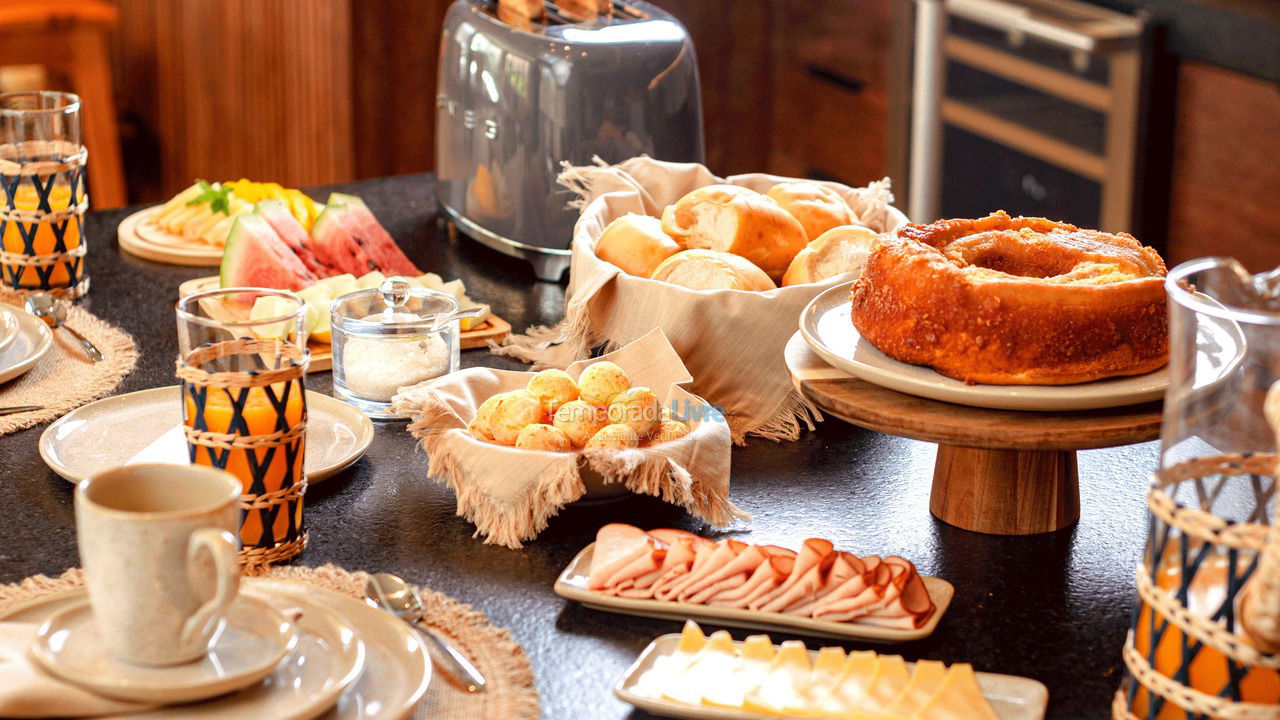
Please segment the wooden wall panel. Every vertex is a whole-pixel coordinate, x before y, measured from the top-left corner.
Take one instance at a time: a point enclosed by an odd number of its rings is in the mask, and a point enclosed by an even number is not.
[[[126,117],[126,162],[135,191],[133,200],[162,198],[188,185],[195,178],[273,180],[292,186],[337,182],[355,177],[352,148],[351,0],[218,0],[117,0],[123,13],[116,39],[117,92]]]
[[[434,106],[440,34],[443,18],[450,2],[446,0],[380,0],[376,2],[355,2],[352,6],[352,76],[353,80],[355,173],[360,178],[431,170],[434,166]]]
[[[772,71],[775,35],[771,30],[774,2],[770,0],[654,0],[654,4],[670,12],[686,26],[693,40],[698,58],[703,107],[707,165],[720,175],[761,171],[767,162],[772,125],[773,76]]]
[[[1179,71],[1167,260],[1169,265],[1208,255],[1234,255],[1255,272],[1280,265],[1280,165],[1275,161],[1280,155],[1280,86],[1199,63],[1183,62]]]

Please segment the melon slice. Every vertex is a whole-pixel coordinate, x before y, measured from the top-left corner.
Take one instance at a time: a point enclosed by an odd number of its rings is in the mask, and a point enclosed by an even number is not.
[[[312,239],[284,201],[276,199],[259,201],[255,207],[255,212],[265,218],[281,239],[299,258],[312,274],[319,278],[340,274],[336,269],[323,262],[315,252]]]
[[[220,287],[259,287],[295,291],[313,285],[318,279],[280,238],[268,222],[261,215],[247,214],[237,218],[228,236],[220,267]]]
[[[321,260],[342,272],[350,273],[359,277],[371,271],[379,271],[388,276],[418,276],[420,272],[405,255],[359,197],[334,193],[312,229],[315,249]]]

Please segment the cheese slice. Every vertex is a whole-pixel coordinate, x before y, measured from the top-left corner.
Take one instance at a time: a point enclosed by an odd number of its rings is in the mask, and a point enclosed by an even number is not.
[[[721,630],[712,634],[701,648],[696,652],[687,666],[664,687],[663,694],[666,698],[692,705],[702,705],[704,689],[719,682],[731,672],[736,664],[736,649],[728,632]]]
[[[744,683],[749,689],[748,694],[755,691],[766,682],[776,653],[771,640],[768,635],[754,635],[746,638],[743,643],[740,656],[740,671]]]
[[[857,709],[876,718],[876,713],[887,716],[887,710],[900,696],[910,680],[910,676],[902,656],[890,655],[882,655],[877,658],[876,668],[874,672],[864,705]]]
[[[929,660],[922,660],[915,663],[911,678],[899,697],[886,709],[887,714],[904,717],[909,717],[922,707],[940,690],[947,674],[946,666],[941,662]]]
[[[842,672],[833,687],[831,693],[822,701],[821,710],[828,714],[842,716],[853,716],[859,708],[865,706],[877,662],[877,654],[871,651],[856,651],[848,654]]]
[[[806,707],[804,688],[813,670],[806,647],[802,641],[785,641],[778,649],[764,683],[757,689],[746,696],[742,707],[749,711],[781,716],[790,716]]]
[[[833,692],[844,670],[846,659],[844,651],[840,648],[827,647],[820,650],[805,690],[807,708],[814,713],[824,706],[826,700]]]
[[[637,691],[642,694],[659,697],[665,694],[665,689],[678,685],[682,676],[698,653],[706,645],[706,638],[700,627],[694,621],[686,621],[677,647],[671,654],[656,658],[653,664],[637,681]]]
[[[681,681],[675,689],[679,696],[668,695],[674,699],[691,704],[725,704],[718,693],[735,671],[738,663],[737,650],[728,631],[720,630],[712,634],[681,677]]]
[[[998,720],[998,716],[982,693],[971,665],[963,663],[952,664],[939,690],[914,715],[914,720]]]

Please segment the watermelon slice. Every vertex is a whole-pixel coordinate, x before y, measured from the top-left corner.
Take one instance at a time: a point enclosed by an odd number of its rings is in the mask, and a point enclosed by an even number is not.
[[[220,267],[220,287],[259,287],[297,291],[314,284],[318,279],[280,237],[263,216],[250,213],[237,218],[228,235]]]
[[[313,246],[320,259],[337,270],[361,277],[372,271],[379,271],[388,276],[417,276],[421,273],[404,254],[359,197],[334,193],[312,228]]]
[[[313,242],[310,236],[292,213],[284,201],[276,199],[259,201],[255,207],[255,212],[263,217],[284,243],[293,251],[312,274],[319,278],[340,274],[339,271],[320,260],[313,247]]]

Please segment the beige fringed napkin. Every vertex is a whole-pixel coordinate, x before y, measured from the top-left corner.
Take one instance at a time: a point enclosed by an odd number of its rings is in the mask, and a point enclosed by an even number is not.
[[[535,537],[565,505],[583,497],[587,491],[584,478],[608,484],[619,483],[635,493],[654,496],[680,506],[713,525],[722,526],[746,516],[729,501],[730,431],[720,411],[679,386],[692,378],[660,329],[654,329],[630,344],[596,360],[609,360],[624,368],[634,386],[647,386],[664,399],[664,404],[689,423],[692,431],[680,440],[632,450],[573,453],[536,452],[501,446],[475,439],[465,428],[482,402],[493,394],[524,388],[533,373],[472,368],[401,390],[393,400],[393,410],[412,418],[408,430],[419,439],[429,458],[428,476],[451,487],[457,496],[458,514],[474,524],[485,542],[515,548]],[[565,369],[574,380],[593,360],[574,363]]]
[[[629,275],[596,257],[593,243],[613,219],[631,212],[659,216],[664,208],[695,188],[725,182],[765,192],[776,183],[796,180],[759,173],[719,179],[702,165],[667,163],[640,156],[614,166],[567,167],[558,181],[578,194],[583,213],[575,225],[565,320],[556,327],[533,328],[524,336],[512,336],[500,352],[535,364],[535,368],[564,366],[584,358],[599,344],[611,349],[630,342],[657,327],[662,328],[695,379],[691,389],[724,409],[735,442],[742,443],[747,435],[793,440],[820,415],[793,387],[784,363],[784,345],[796,331],[801,310],[818,294],[851,278],[844,275],[824,282],[786,287],[763,293],[731,290],[699,291]],[[839,192],[862,222],[877,232],[892,230],[907,222],[905,216],[890,206],[892,196],[887,178],[860,189],[829,182],[821,183]]]
[[[425,609],[423,621],[475,664],[488,681],[485,693],[469,693],[444,680],[432,680],[426,695],[411,715],[412,720],[472,720],[478,718],[512,720],[536,720],[539,716],[539,702],[529,658],[507,629],[494,626],[483,613],[447,595],[424,587],[421,591]],[[139,707],[75,691],[70,686],[42,675],[36,679],[22,668],[38,673],[30,666],[3,668],[4,648],[0,646],[0,717],[94,716],[124,712]],[[332,565],[316,567],[282,566],[258,569],[249,574],[303,582],[360,599],[369,576],[363,572],[351,572]],[[75,567],[56,577],[38,575],[10,585],[0,585],[0,615],[11,612],[18,604],[83,586],[83,572]],[[35,632],[29,624],[0,622],[0,628],[8,626],[12,635],[0,634],[0,644],[9,639],[24,642],[21,632]]]
[[[54,331],[52,346],[33,368],[23,375],[6,383],[0,383],[0,407],[31,405],[43,406],[43,410],[0,416],[0,436],[53,420],[82,405],[110,394],[134,367],[138,357],[137,345],[127,333],[98,318],[79,305],[71,305],[66,323],[80,332],[98,347],[104,356],[103,362],[95,363],[88,359],[77,343],[63,330]],[[0,291],[0,301],[21,308],[25,298],[18,294]]]

